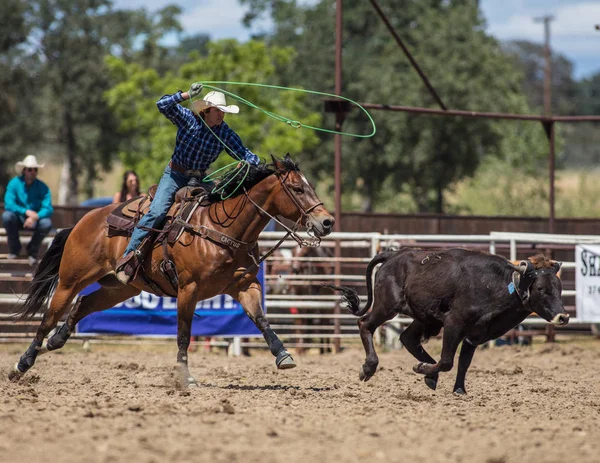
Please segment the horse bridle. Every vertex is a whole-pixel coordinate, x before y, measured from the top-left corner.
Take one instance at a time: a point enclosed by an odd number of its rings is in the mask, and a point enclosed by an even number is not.
[[[324,204],[321,201],[317,202],[313,205],[306,209],[304,209],[296,197],[285,183],[290,173],[289,170],[286,174],[285,179],[282,179],[280,175],[276,174],[284,190],[288,196],[296,206],[302,215],[306,220],[305,226],[308,228],[309,214],[315,209]]]
[[[274,216],[270,214],[263,208],[256,203],[249,195],[248,191],[244,188],[244,193],[247,198],[260,212],[260,213],[268,216],[283,227],[287,232],[286,238],[289,234],[301,247],[311,246],[312,247],[317,247],[320,245],[321,239],[311,233],[310,220],[309,214],[324,203],[319,201],[305,209],[300,203],[295,195],[286,184],[286,181],[291,171],[287,171],[285,177],[283,180],[279,172],[275,173],[284,191],[299,211],[301,215],[294,225],[293,229],[288,227]],[[311,238],[307,240],[298,235],[299,224],[303,221],[308,233]]]
[[[221,293],[225,293],[230,286],[237,283],[246,275],[255,269],[259,268],[260,264],[270,256],[273,252],[279,248],[289,235],[302,247],[319,247],[321,240],[319,237],[310,234],[310,228],[308,233],[311,238],[310,240],[306,240],[299,236],[297,232],[300,222],[303,218],[306,219],[306,224],[309,224],[309,215],[314,209],[323,204],[322,202],[318,202],[305,209],[302,206],[298,200],[285,183],[290,172],[288,171],[284,179],[281,178],[279,172],[276,172],[277,177],[286,193],[301,213],[300,217],[296,222],[292,230],[256,203],[250,196],[246,188],[243,188],[245,196],[255,207],[261,215],[266,215],[281,225],[287,232],[280,240],[258,259],[255,258],[253,253],[255,246],[248,250],[248,255],[253,259],[253,264],[227,284]]]

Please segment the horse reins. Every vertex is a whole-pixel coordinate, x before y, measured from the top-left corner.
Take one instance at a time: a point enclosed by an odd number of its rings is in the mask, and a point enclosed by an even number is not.
[[[287,233],[261,257],[257,260],[253,253],[255,246],[248,250],[248,255],[253,259],[253,263],[249,268],[245,269],[243,273],[234,278],[221,292],[222,293],[232,285],[237,283],[246,275],[259,267],[261,263],[269,257],[274,251],[278,249],[285,240],[290,236],[302,247],[316,247],[320,246],[321,238],[311,235],[312,240],[306,240],[298,235],[297,230],[301,219],[305,218],[308,224],[308,215],[319,206],[324,204],[319,201],[305,210],[295,196],[294,196],[285,183],[289,174],[289,171],[283,181],[280,176],[276,174],[285,192],[301,213],[301,217],[296,222],[293,229],[290,228],[260,206],[250,197],[248,191],[244,188],[244,193],[247,198],[257,209],[259,213],[267,216],[279,224],[285,229]]]
[[[309,219],[309,214],[315,209],[324,203],[320,201],[305,209],[301,204],[287,186],[285,182],[289,175],[288,171],[284,179],[282,179],[280,175],[276,175],[286,193],[300,212],[301,216],[296,222],[293,228],[287,226],[255,202],[249,195],[248,191],[244,187],[244,194],[260,213],[269,217],[283,227],[288,232],[284,239],[290,236],[302,247],[319,247],[321,240],[318,236],[311,235],[310,228],[307,233],[311,236],[311,240],[306,240],[299,236],[297,232],[300,223],[302,219],[306,219],[304,224],[308,229]],[[282,241],[273,249],[274,250],[281,245]]]

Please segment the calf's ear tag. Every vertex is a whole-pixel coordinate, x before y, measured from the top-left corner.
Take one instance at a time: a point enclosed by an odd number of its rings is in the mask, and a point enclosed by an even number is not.
[[[513,282],[511,281],[509,285],[507,286],[509,294],[511,294],[515,292],[515,286]]]

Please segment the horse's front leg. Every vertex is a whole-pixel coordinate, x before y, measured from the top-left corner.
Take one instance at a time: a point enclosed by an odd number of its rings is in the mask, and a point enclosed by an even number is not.
[[[190,373],[188,367],[188,353],[191,337],[192,322],[197,302],[197,298],[195,294],[195,285],[188,285],[184,289],[179,291],[177,299],[177,317],[178,321],[177,336],[178,353],[177,354],[177,365],[180,377],[180,382],[183,387],[197,387],[198,385],[195,379]]]
[[[271,352],[276,358],[276,365],[278,369],[287,369],[294,368],[296,364],[291,355],[285,348],[282,342],[271,328],[261,306],[262,294],[262,285],[255,279],[244,288],[235,293],[230,294],[233,298],[239,301],[245,312],[258,328],[261,332],[267,343]]]

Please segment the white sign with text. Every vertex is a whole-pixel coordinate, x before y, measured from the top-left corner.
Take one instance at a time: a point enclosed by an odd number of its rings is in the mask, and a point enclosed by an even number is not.
[[[584,322],[600,322],[600,245],[578,245],[576,248],[576,315],[578,319]]]

